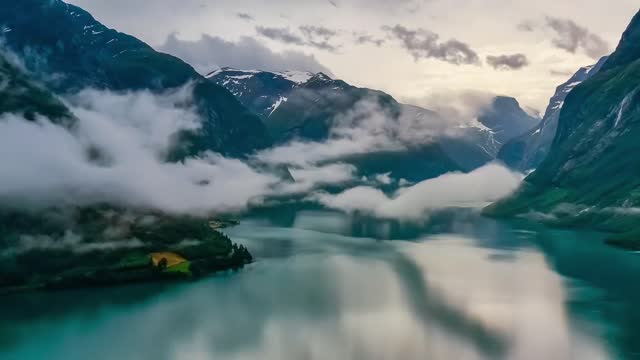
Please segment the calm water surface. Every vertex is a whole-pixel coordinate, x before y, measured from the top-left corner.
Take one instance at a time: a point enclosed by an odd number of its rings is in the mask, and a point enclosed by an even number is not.
[[[150,285],[99,290],[23,295],[0,298],[0,360],[200,359],[245,359],[290,360],[322,359],[640,359],[640,255],[605,247],[599,234],[549,230],[518,224],[502,223],[463,211],[437,216],[415,225],[346,216],[334,212],[284,210],[253,216],[226,232],[235,240],[246,244],[259,261],[239,273],[216,276],[199,282],[176,285]]]

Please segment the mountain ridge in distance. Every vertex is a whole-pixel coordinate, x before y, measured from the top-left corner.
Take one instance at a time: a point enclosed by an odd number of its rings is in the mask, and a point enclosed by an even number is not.
[[[256,70],[244,70],[226,67],[211,72],[206,76],[209,80],[227,88],[233,94],[246,106],[260,116],[276,143],[285,143],[294,139],[310,141],[323,141],[327,139],[336,119],[353,110],[359,103],[366,101],[385,112],[392,121],[400,116],[409,114],[419,122],[431,122],[441,127],[448,126],[446,120],[437,112],[416,106],[399,103],[391,96],[381,91],[353,86],[342,80],[333,79],[322,73],[315,74],[308,72],[275,72]],[[510,125],[521,127],[514,131],[517,135],[535,125],[536,120],[525,113],[514,98],[496,97],[480,115],[479,119],[495,127],[491,129],[478,121],[478,126],[464,126],[454,130],[461,136],[443,136],[434,142],[453,162],[459,164],[450,171],[469,171],[485,164],[495,158],[501,144],[495,137],[503,141],[515,135],[513,130],[505,131]],[[528,124],[521,128],[522,121]],[[516,114],[517,118],[513,119],[512,114]]]

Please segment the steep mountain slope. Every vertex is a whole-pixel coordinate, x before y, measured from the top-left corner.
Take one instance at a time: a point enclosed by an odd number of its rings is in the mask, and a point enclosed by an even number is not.
[[[567,96],[560,116],[557,133],[549,155],[533,174],[528,177],[517,194],[490,207],[487,213],[502,216],[510,216],[527,213],[543,213],[542,218],[557,224],[588,224],[604,230],[630,232],[640,230],[638,215],[640,207],[640,157],[634,155],[640,150],[640,94],[639,90],[640,76],[640,13],[638,13],[625,32],[617,49],[605,63],[599,73],[576,87]]]
[[[486,109],[482,110],[478,117],[478,121],[485,126],[493,131],[495,140],[500,144],[504,144],[512,139],[521,135],[534,127],[539,123],[539,119],[533,117],[526,113],[520,106],[518,102],[515,98],[503,96],[497,96]]]
[[[65,119],[72,118],[69,110],[50,92],[37,85],[25,74],[16,66],[9,62],[5,56],[0,53],[0,115],[10,113],[20,115],[29,120],[34,120],[36,115],[45,116],[55,121]]]
[[[603,57],[595,65],[584,67],[578,70],[568,81],[557,87],[555,94],[551,99],[544,116],[539,125],[520,136],[513,139],[504,145],[498,154],[498,158],[514,169],[525,171],[536,168],[544,159],[548,154],[557,130],[559,117],[567,95],[578,85],[598,73],[608,57]]]
[[[108,28],[97,21],[86,11],[58,0],[22,0],[0,2],[0,23],[3,27],[2,34],[4,45],[21,57],[29,71],[49,88],[59,94],[72,93],[87,87],[118,91],[149,90],[159,92],[189,84],[193,86],[194,101],[200,113],[205,120],[199,133],[187,136],[183,153],[190,154],[206,150],[212,150],[231,155],[242,155],[269,145],[270,141],[260,120],[244,107],[225,89],[207,81],[190,66],[179,59],[169,55],[157,52],[148,45],[133,37]]]

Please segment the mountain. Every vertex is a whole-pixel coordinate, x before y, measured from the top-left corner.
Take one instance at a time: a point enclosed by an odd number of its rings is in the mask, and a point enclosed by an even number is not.
[[[588,225],[603,230],[628,233],[635,244],[640,244],[640,223],[637,218],[640,208],[640,157],[634,155],[640,151],[640,86],[640,12],[633,19],[616,50],[602,66],[599,72],[573,89],[566,97],[559,119],[557,133],[548,156],[532,174],[526,178],[520,190],[513,196],[489,207],[485,212],[498,216],[510,216],[526,214],[560,225]]]
[[[353,109],[358,102],[369,101],[376,104],[395,115],[400,113],[400,105],[391,96],[379,91],[352,86],[341,80],[335,80],[322,73],[315,74],[300,72],[288,72],[278,73],[250,70],[240,70],[225,68],[206,75],[209,80],[227,88],[245,105],[261,116],[262,119],[274,140],[281,143],[296,138],[311,140],[322,140],[326,139],[336,117],[344,114]]]
[[[440,169],[436,171],[417,172],[397,171],[413,181],[420,180],[420,177],[438,175],[440,171],[469,171],[485,164],[495,158],[503,142],[524,132],[536,124],[536,120],[524,112],[514,98],[498,97],[483,111],[475,126],[454,126],[439,114],[433,111],[416,106],[401,104],[388,94],[380,91],[352,86],[344,81],[333,79],[322,73],[315,74],[306,72],[270,72],[255,70],[242,70],[230,68],[223,68],[206,75],[209,80],[228,89],[247,107],[260,116],[276,143],[284,143],[293,139],[320,141],[326,140],[331,134],[331,129],[346,116],[358,116],[353,114],[364,105],[375,111],[381,111],[392,121],[410,121],[406,127],[428,125],[437,136],[429,141],[421,141],[430,145],[411,146],[404,156],[409,156],[404,160],[424,165],[419,168]],[[394,154],[395,161],[382,161],[397,168],[397,161],[401,161],[400,154]],[[371,159],[360,163],[373,164],[376,157],[370,154]],[[391,159],[387,152],[384,159]]]
[[[58,120],[69,119],[72,117],[68,109],[50,92],[38,85],[31,79],[23,71],[13,64],[2,54],[0,54],[0,115],[10,113],[18,114],[29,120],[35,120],[36,116],[46,116],[54,121]]]
[[[253,70],[239,70],[227,67],[215,71],[208,74],[206,78],[224,87],[232,93],[240,102],[251,110],[263,120],[268,118],[278,107],[282,102],[286,102],[289,94],[295,87],[303,84],[310,80],[315,74],[307,72],[287,71],[283,72],[268,72]]]
[[[21,0],[0,2],[0,20],[3,44],[20,57],[28,71],[39,81],[56,94],[63,95],[76,92],[87,87],[115,91],[149,90],[159,92],[188,85],[193,86],[193,101],[204,120],[202,129],[196,134],[187,134],[184,138],[184,145],[181,156],[208,150],[216,151],[227,155],[240,156],[271,145],[271,141],[261,120],[238,102],[227,90],[208,81],[187,64],[179,59],[156,51],[145,43],[131,36],[109,28],[95,20],[88,12],[59,0]]]
[[[548,154],[557,130],[559,117],[567,95],[578,85],[598,73],[603,65],[607,61],[608,57],[603,57],[596,64],[579,69],[568,81],[557,87],[554,96],[551,98],[543,118],[539,125],[528,131],[524,134],[506,143],[501,149],[497,157],[510,167],[521,171],[525,171],[536,168],[544,159]]]
[[[478,117],[478,121],[493,132],[494,139],[500,144],[505,144],[512,139],[523,134],[537,125],[540,120],[527,114],[520,106],[518,102],[515,98],[503,96],[496,96],[489,105],[489,106],[482,110]]]

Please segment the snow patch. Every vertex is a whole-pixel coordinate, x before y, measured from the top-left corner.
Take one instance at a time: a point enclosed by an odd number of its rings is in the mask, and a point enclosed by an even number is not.
[[[294,71],[285,71],[283,72],[275,72],[274,74],[281,76],[283,78],[299,85],[305,83],[315,75],[313,74],[308,72]]]
[[[595,68],[595,65],[590,65],[592,66],[587,66],[583,68],[585,70],[585,74],[589,75],[588,74]]]
[[[554,107],[552,107],[552,110],[558,110],[562,108],[564,104],[564,101],[557,101]]]
[[[574,89],[572,88],[574,88],[581,83],[583,82],[581,81],[577,81],[566,85],[563,90],[564,93],[568,93]]]
[[[281,96],[274,104],[270,107],[271,111],[268,116],[271,116],[283,102],[287,102],[289,98]]]
[[[228,76],[229,79],[239,80],[243,80],[252,78],[255,75],[251,74],[247,74],[245,75],[238,75]]]

